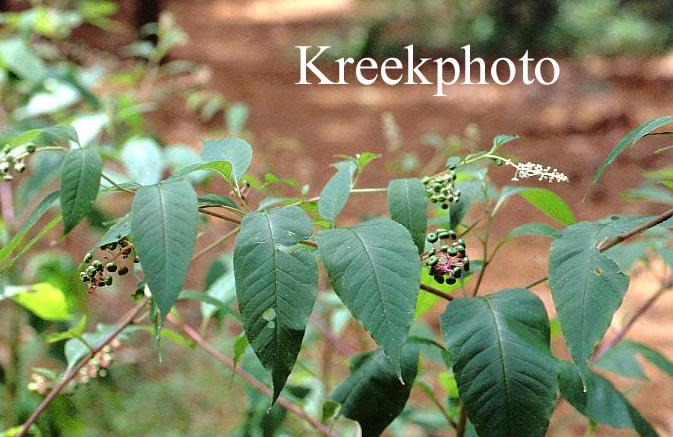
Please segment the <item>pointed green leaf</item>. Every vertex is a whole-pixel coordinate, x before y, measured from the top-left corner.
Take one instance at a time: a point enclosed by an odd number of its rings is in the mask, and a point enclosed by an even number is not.
[[[544,436],[557,397],[556,362],[550,354],[550,329],[547,314],[542,301],[526,289],[508,289],[488,296],[473,298],[460,298],[450,303],[441,319],[441,327],[448,346],[461,397],[468,416],[480,435],[492,437],[497,436]]]
[[[340,385],[336,389],[329,399],[334,402],[341,404],[340,414],[360,423],[363,437],[375,437],[380,435],[383,431],[402,411],[408,399],[417,371],[419,356],[418,345],[409,344],[404,347],[401,359],[403,385],[399,380],[388,357],[379,349],[354,357],[351,366],[351,375]]]
[[[583,414],[594,422],[611,426],[617,428],[634,428],[642,437],[658,437],[657,433],[652,427],[616,388],[605,378],[591,371],[585,366],[579,367],[563,360],[560,364],[559,381],[561,395]]]
[[[640,125],[624,137],[613,149],[599,168],[593,180],[593,184],[596,184],[607,167],[617,159],[627,146],[631,146],[644,137],[663,126],[668,124],[673,123],[673,116],[663,116],[644,123]]]
[[[420,272],[420,262],[417,249],[408,231],[401,225],[389,219],[378,219],[359,224],[349,228],[341,228],[322,231],[316,236],[321,257],[335,291],[353,315],[373,337],[390,359],[399,374],[401,350],[406,341],[413,318],[419,288]]]
[[[341,166],[337,172],[326,184],[321,192],[318,204],[318,211],[321,216],[333,224],[336,218],[340,213],[344,207],[349,197],[351,188],[353,175],[355,170],[355,165],[349,162]]]
[[[266,369],[271,371],[274,391],[273,400],[277,398],[284,386],[298,355],[308,320],[313,308],[317,289],[317,265],[314,255],[296,246],[301,240],[309,238],[312,233],[312,226],[309,218],[299,207],[287,207],[246,214],[241,224],[241,230],[235,241],[234,252],[234,268],[236,292],[244,329],[252,348]]]
[[[425,245],[425,239],[427,223],[427,204],[425,188],[419,179],[415,178],[410,178],[406,179],[398,179],[390,181],[388,188],[389,209],[393,220],[403,225],[410,233],[418,249],[419,253],[424,251]]]
[[[103,165],[101,156],[95,149],[87,148],[78,148],[68,151],[61,165],[61,188],[60,201],[64,224],[64,234],[69,233],[90,211],[98,193]]]
[[[604,225],[600,223],[582,222],[566,228],[561,237],[552,243],[549,262],[550,285],[554,302],[566,341],[572,356],[576,363],[585,363],[592,354],[596,346],[605,333],[611,322],[614,313],[620,305],[629,284],[629,277],[621,271],[617,263],[606,254],[598,251],[597,246],[609,230],[619,228],[616,223]]]
[[[42,81],[46,75],[46,69],[43,61],[36,55],[34,51],[28,43],[19,37],[0,41],[0,62],[6,66],[20,77],[25,80],[37,83]]]
[[[614,373],[633,378],[648,380],[636,356],[641,355],[668,375],[673,378],[673,363],[660,353],[646,345],[637,342],[629,341],[623,341],[610,349],[595,362],[595,367],[600,368]]]
[[[252,161],[252,147],[244,140],[240,138],[232,137],[231,138],[215,140],[208,140],[203,142],[202,159],[206,162],[210,162],[225,161],[231,163],[231,175],[225,175],[225,178],[232,177],[237,183],[248,169]]]
[[[46,214],[60,196],[60,191],[54,191],[46,196],[38,205],[24,222],[8,243],[0,248],[0,262],[5,261],[13,252],[18,247],[19,247],[32,227],[36,225],[39,220]]]
[[[185,181],[168,181],[156,185],[144,186],[137,191],[133,203],[131,215],[131,230],[134,240],[134,248],[140,260],[148,286],[164,320],[180,293],[189,267],[197,232],[198,211],[197,196],[191,185]]]
[[[496,211],[507,200],[514,195],[518,195],[547,216],[565,225],[569,225],[575,222],[573,214],[570,208],[564,200],[558,195],[552,191],[544,188],[516,187],[507,186],[503,188],[495,208]]]

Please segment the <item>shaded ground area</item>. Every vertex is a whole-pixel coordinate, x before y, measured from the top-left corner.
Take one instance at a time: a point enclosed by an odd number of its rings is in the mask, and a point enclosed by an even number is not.
[[[229,99],[247,103],[252,111],[248,127],[254,135],[257,157],[252,171],[270,171],[310,184],[315,195],[332,173],[326,168],[336,154],[366,151],[386,153],[386,142],[381,121],[382,112],[390,112],[399,125],[404,148],[429,159],[431,151],[419,141],[422,133],[461,134],[469,123],[476,123],[481,131],[484,148],[496,133],[518,133],[523,138],[506,149],[522,160],[543,163],[560,169],[570,176],[571,183],[552,187],[574,208],[578,221],[595,219],[614,213],[640,214],[661,211],[661,206],[623,201],[620,193],[639,184],[642,171],[671,164],[670,155],[652,156],[652,151],[665,144],[665,140],[651,140],[627,154],[610,167],[602,182],[582,202],[594,173],[608,152],[627,131],[644,121],[670,112],[673,105],[673,71],[670,60],[588,60],[578,63],[562,62],[562,76],[555,86],[452,86],[445,97],[433,97],[433,86],[305,86],[293,85],[299,79],[295,45],[316,45],[324,42],[325,35],[337,35],[357,18],[354,1],[344,0],[325,2],[315,0],[196,1],[174,0],[166,3],[190,36],[190,44],[176,52],[174,56],[204,62],[213,68],[214,84]],[[520,285],[546,274],[548,241],[534,238],[514,241],[500,254],[484,286],[485,291]],[[654,421],[664,435],[673,431],[673,384],[660,372],[650,368],[651,382],[630,398]],[[663,297],[631,334],[673,358],[673,334],[669,315],[673,306],[673,293]],[[197,144],[203,129],[179,109],[159,113],[152,122],[170,141]],[[514,200],[501,212],[495,233],[499,237],[532,217],[544,223],[545,219],[526,204]],[[647,276],[636,278],[618,318],[627,314],[657,288],[654,280]],[[585,426],[581,418],[564,405],[550,436],[582,435]],[[386,213],[387,205],[384,194],[374,200],[353,196],[348,206],[352,220],[363,214]],[[386,171],[385,161],[376,161],[360,184],[363,188],[385,186],[393,174]],[[507,184],[512,172],[504,168],[493,171],[497,183]],[[538,292],[549,305],[549,291],[541,285]],[[336,75],[334,68],[325,65],[324,70]],[[611,431],[600,435],[617,435]]]

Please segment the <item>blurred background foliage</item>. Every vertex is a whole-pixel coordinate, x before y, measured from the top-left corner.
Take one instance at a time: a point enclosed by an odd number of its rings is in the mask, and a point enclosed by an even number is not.
[[[181,144],[166,144],[161,133],[147,130],[146,118],[178,100],[208,134],[255,136],[247,129],[248,105],[227,98],[212,88],[209,67],[168,56],[188,38],[168,13],[155,26],[133,17],[116,15],[119,8],[149,7],[151,17],[159,2],[126,0],[121,2],[91,0],[17,1],[3,0],[0,7],[10,10],[0,14],[0,142],[22,131],[63,123],[75,125],[83,143],[97,141],[108,158],[118,161],[109,174],[157,177],[135,170],[140,159],[159,169],[178,167],[194,159],[195,151]],[[398,56],[409,43],[426,51],[458,52],[462,45],[471,44],[474,53],[496,56],[520,55],[527,50],[537,54],[577,57],[591,55],[640,57],[667,53],[673,41],[673,0],[502,0],[359,0],[357,17],[335,31],[312,28],[311,42],[336,46],[342,56]],[[217,436],[257,437],[313,435],[295,419],[276,407],[267,415],[268,399],[247,388],[198,351],[186,350],[190,342],[168,331],[161,347],[165,364],[159,364],[151,337],[145,332],[130,333],[116,352],[112,371],[102,373],[58,400],[37,423],[45,436]],[[77,241],[68,241],[67,253],[39,244],[29,260],[5,272],[4,297],[0,303],[0,431],[25,420],[42,397],[28,387],[36,368],[63,369],[67,364],[62,342],[48,342],[49,336],[75,328],[87,312],[91,330],[99,320],[113,321],[118,303],[129,301],[128,283],[113,287],[108,297],[89,306],[85,289],[76,280],[81,256],[100,236],[94,231]],[[325,387],[344,378],[346,369],[333,370],[322,347],[305,347],[288,394],[317,416]],[[16,182],[17,214],[25,217],[53,182],[61,154],[42,153]],[[444,418],[421,393],[390,428],[391,435],[433,435],[444,425]],[[61,293],[63,301],[51,310],[67,315],[54,319],[37,313],[24,301],[10,302],[9,288],[14,284],[48,284]],[[447,153],[476,147],[480,131],[470,124],[463,136],[428,134],[421,139],[443,163]],[[362,334],[348,326],[348,312],[332,295],[323,295],[316,311],[335,335]],[[140,39],[111,52],[91,48],[92,35],[119,35],[122,20],[130,21]],[[241,326],[229,317],[201,309],[216,320],[212,341],[222,350],[232,351]],[[193,286],[221,298],[232,297],[231,281],[225,270],[217,271],[217,260],[210,269],[216,278]],[[385,163],[386,167],[403,174],[425,171],[417,154],[404,152],[403,159]],[[439,374],[442,396],[455,405],[455,380],[446,372]],[[99,232],[114,213],[115,205],[102,203],[111,210],[93,214],[88,220]],[[266,378],[254,356],[247,352],[240,365],[261,378]],[[384,115],[391,149],[400,148],[398,126]],[[441,357],[426,351],[425,370],[439,369]],[[321,332],[309,330],[304,344],[321,345]],[[0,227],[0,247],[5,245],[11,224],[4,221]],[[418,328],[432,336],[433,329],[420,322]],[[365,348],[365,341],[357,337],[352,342]],[[38,375],[54,376],[45,370]]]
[[[361,0],[365,14],[364,24],[350,29],[349,34],[341,40],[350,55],[384,57],[398,55],[408,43],[427,50],[458,51],[463,45],[470,44],[474,52],[495,56],[521,55],[527,50],[534,54],[570,56],[595,55],[601,56],[624,55],[646,56],[663,53],[673,43],[673,0],[506,0],[502,1],[486,0],[469,1],[465,0]],[[335,44],[331,35],[324,43]]]

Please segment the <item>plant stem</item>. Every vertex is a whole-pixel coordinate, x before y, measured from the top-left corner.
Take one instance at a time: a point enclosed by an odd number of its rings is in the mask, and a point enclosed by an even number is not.
[[[420,289],[430,293],[444,299],[448,301],[450,301],[454,300],[454,296],[451,295],[439,290],[435,288],[424,284],[420,284]]]
[[[228,233],[224,235],[204,248],[192,257],[192,262],[204,255],[211,250],[215,248],[235,235],[240,230],[240,226],[238,226]]]
[[[600,345],[596,350],[589,362],[594,362],[606,353],[613,347],[619,343],[626,335],[634,325],[653,305],[662,295],[673,287],[673,274],[670,277],[661,283],[659,288],[635,313],[624,326],[617,330],[615,335]]]
[[[186,335],[196,344],[218,361],[222,363],[254,388],[260,392],[267,396],[271,396],[271,389],[252,375],[240,367],[235,365],[232,359],[222,354],[213,346],[204,339],[194,328],[187,324],[177,320],[172,314],[168,314],[167,319],[172,323],[181,328]],[[317,431],[327,437],[340,437],[335,432],[319,421],[311,416],[298,406],[291,401],[283,397],[278,397],[276,402],[283,407],[305,421]]]
[[[95,354],[99,352],[107,345],[111,342],[143,312],[149,300],[144,300],[140,304],[128,311],[119,321],[114,331],[110,333],[107,337],[65,375],[58,385],[53,388],[33,412],[23,426],[19,433],[13,437],[24,437],[31,427],[62,390],[76,377],[81,368],[83,368]]]
[[[459,437],[464,437],[466,431],[467,423],[467,417],[464,405],[462,404],[461,403],[460,412],[458,426],[456,430],[456,436]]]
[[[619,235],[613,239],[607,240],[598,245],[598,252],[604,252],[617,245],[648,229],[660,224],[673,217],[673,207],[639,226]],[[530,288],[548,280],[548,276],[545,276],[528,284],[525,288]]]
[[[114,187],[123,192],[132,193],[133,195],[134,191],[131,190],[123,187],[122,187],[116,183],[116,182],[106,175],[101,173],[101,177],[111,184]]]
[[[241,220],[234,218],[228,217],[218,213],[213,212],[203,208],[204,207],[200,207],[198,212],[218,218],[222,220],[237,224],[241,224]]]

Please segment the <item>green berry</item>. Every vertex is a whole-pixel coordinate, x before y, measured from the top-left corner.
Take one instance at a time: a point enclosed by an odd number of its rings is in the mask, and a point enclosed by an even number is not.
[[[114,272],[116,271],[118,267],[117,266],[114,262],[108,262],[105,267],[108,272]]]
[[[92,268],[93,266],[95,270],[101,272],[104,270],[104,267],[101,261],[99,260],[94,260],[92,263]]]
[[[93,257],[93,254],[90,252],[88,252],[85,256],[83,262],[88,264],[89,263],[90,263]]]
[[[442,209],[449,209],[449,205],[450,206],[448,203],[444,203],[441,205]]]
[[[89,266],[85,271],[85,272],[87,276],[91,277],[95,276],[95,275],[97,271],[95,267],[91,266]]]
[[[104,277],[104,281],[105,285],[109,286],[112,285],[113,281],[113,280],[112,276],[108,276],[110,275]]]
[[[453,240],[455,240],[457,237],[457,233],[456,235],[455,231],[451,230],[449,232],[448,230],[449,236],[449,238]]]
[[[444,277],[439,275],[437,276],[434,277],[434,278],[437,283],[442,284],[444,283]]]
[[[426,239],[429,243],[433,243],[437,242],[438,238],[437,234],[433,232],[434,233],[429,233],[426,238]]]
[[[125,275],[127,274],[129,270],[128,267],[124,266],[123,266],[121,267],[120,267],[117,273],[121,276]]]
[[[466,272],[468,272],[470,268],[470,264],[468,259],[464,259],[463,262],[463,270]]]
[[[448,251],[448,255],[451,256],[455,256],[457,255],[457,251],[454,247],[450,247]]]
[[[462,246],[464,247],[466,246],[465,241],[461,238],[456,241],[457,244]]]
[[[14,170],[19,173],[23,173],[25,171],[26,167],[25,163],[21,162],[19,162],[14,165]]]
[[[428,176],[424,176],[421,180],[421,181],[424,185],[428,185],[428,184],[431,180],[432,179]]]
[[[460,278],[462,274],[462,269],[459,267],[455,267],[452,271],[453,277],[456,278]]]
[[[450,235],[448,231],[443,230],[440,232],[441,231],[437,231],[438,238],[441,239],[445,239],[449,238],[449,234]]]
[[[442,245],[440,248],[441,251],[443,252],[447,252],[449,250],[449,246],[447,245]]]
[[[26,147],[26,151],[31,154],[35,152],[36,150],[36,146],[33,144],[28,144]]]
[[[433,266],[437,264],[439,261],[439,259],[435,256],[434,255],[429,258],[428,257],[427,263],[429,266]]]

